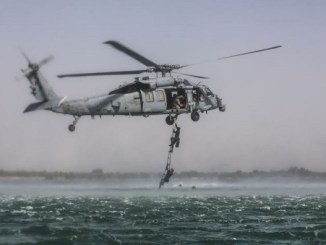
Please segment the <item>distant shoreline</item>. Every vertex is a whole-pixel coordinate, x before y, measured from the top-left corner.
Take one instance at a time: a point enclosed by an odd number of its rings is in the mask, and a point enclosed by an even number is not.
[[[314,172],[304,168],[292,167],[286,170],[266,171],[254,170],[250,172],[237,171],[231,172],[207,172],[187,171],[175,173],[174,177],[181,179],[197,178],[200,179],[211,179],[228,182],[241,181],[255,179],[293,179],[301,181],[318,182],[326,182],[326,172]],[[52,172],[44,171],[32,171],[18,170],[14,171],[0,170],[0,180],[20,178],[39,178],[47,180],[62,180],[85,179],[99,180],[112,179],[145,179],[160,178],[162,173],[147,173],[141,172],[137,173],[133,172],[128,173],[112,172],[105,172],[101,169],[95,169],[90,172],[68,172],[56,171]]]

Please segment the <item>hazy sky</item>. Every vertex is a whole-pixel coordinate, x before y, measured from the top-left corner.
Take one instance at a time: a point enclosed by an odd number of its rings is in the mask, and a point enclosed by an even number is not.
[[[12,170],[17,169],[79,171],[89,171],[95,168],[102,168],[106,171],[162,171],[165,166],[171,129],[165,122],[165,116],[141,117],[105,117],[93,119],[85,117],[80,120],[74,133],[70,133],[66,127],[73,121],[73,117],[44,111],[39,111],[26,114],[21,113],[28,104],[35,102],[29,90],[27,79],[15,80],[26,63],[17,48],[21,46],[34,61],[38,61],[50,54],[55,55],[55,60],[44,67],[42,71],[59,95],[76,98],[106,93],[126,81],[133,81],[133,76],[122,76],[64,79],[58,79],[56,75],[69,72],[83,72],[130,69],[144,69],[143,65],[102,43],[108,40],[118,40],[157,63],[188,64],[282,44],[281,49],[185,68],[182,72],[212,77],[204,83],[222,98],[227,107],[226,112],[213,111],[202,115],[198,122],[192,122],[189,115],[180,115],[181,137],[180,148],[175,150],[173,157],[173,165],[176,171],[226,171],[259,169],[263,170],[284,169],[293,166],[304,167],[318,171],[326,171],[326,12],[326,1],[275,0],[271,1],[251,0],[151,1],[29,1],[1,0],[0,5],[1,63],[0,115],[0,169]]]

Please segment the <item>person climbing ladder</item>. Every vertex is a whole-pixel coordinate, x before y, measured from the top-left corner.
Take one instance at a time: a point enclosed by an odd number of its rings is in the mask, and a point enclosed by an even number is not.
[[[174,147],[175,145],[178,149],[180,142],[180,127],[178,127],[175,121],[174,127],[172,131],[171,141],[169,146],[170,146],[168,154],[167,163],[159,185],[159,189],[165,184],[163,183],[168,183],[174,172],[174,170],[175,169],[171,168],[171,156],[173,152]]]
[[[170,148],[169,152],[173,152],[174,146],[175,145],[178,149],[180,142],[180,129],[181,131],[180,127],[177,126],[177,124],[175,124],[175,129],[173,129],[171,140]]]

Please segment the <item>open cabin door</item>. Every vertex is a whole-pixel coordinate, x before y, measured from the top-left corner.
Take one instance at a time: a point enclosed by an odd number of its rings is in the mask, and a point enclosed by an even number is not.
[[[179,88],[168,88],[170,89],[165,89],[165,93],[167,98],[167,110],[172,112],[173,111],[177,110],[179,111],[183,111],[187,110],[187,105],[188,97],[186,93],[185,89]]]

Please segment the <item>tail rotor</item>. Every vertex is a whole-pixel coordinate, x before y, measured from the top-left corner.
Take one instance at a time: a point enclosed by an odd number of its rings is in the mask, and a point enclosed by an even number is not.
[[[39,68],[40,67],[50,62],[54,59],[54,56],[53,55],[49,55],[49,56],[45,58],[38,63]]]
[[[33,63],[23,50],[20,47],[19,49],[20,51],[23,57],[24,57],[28,64],[28,68],[33,71],[38,71],[40,67],[48,63],[54,59],[54,57],[53,55],[49,55],[49,56],[43,59],[39,62],[37,63]],[[25,74],[26,70],[28,71],[28,69],[25,70],[22,70]]]

